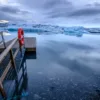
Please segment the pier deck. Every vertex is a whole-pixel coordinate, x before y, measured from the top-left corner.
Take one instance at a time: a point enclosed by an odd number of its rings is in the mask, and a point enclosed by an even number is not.
[[[26,52],[35,52],[36,50],[36,38],[34,37],[25,37],[25,46]],[[6,47],[8,47],[11,43],[13,40],[11,40],[5,43]],[[5,49],[3,44],[0,45],[0,50],[1,52]],[[19,43],[18,42],[12,47],[14,48],[18,48],[19,47]]]

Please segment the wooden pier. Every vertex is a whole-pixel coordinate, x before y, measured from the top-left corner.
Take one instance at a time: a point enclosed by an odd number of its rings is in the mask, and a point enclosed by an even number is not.
[[[36,52],[36,38],[34,37],[25,37],[25,46],[26,52]],[[7,47],[11,44],[14,39],[12,40],[11,40],[5,43],[6,48]],[[1,46],[0,44],[0,49],[1,53],[5,48],[3,43]],[[14,48],[18,48],[19,46],[18,40],[17,43],[12,47]]]
[[[3,97],[3,98],[7,98],[8,97],[6,91],[6,90],[3,85],[4,81],[6,78],[8,74],[10,69],[14,69],[16,75],[14,76],[18,77],[18,74],[22,61],[24,58],[26,52],[36,52],[36,38],[32,37],[34,38],[29,37],[25,37],[25,46],[24,44],[21,48],[19,45],[19,43],[18,38],[16,38],[7,42],[1,44],[0,47],[0,53],[1,51],[0,56],[0,91]],[[16,79],[17,83],[19,82],[18,78]],[[19,59],[18,57],[17,59],[17,55],[20,55]],[[5,61],[4,63],[4,59],[6,62],[6,59],[8,59],[6,63]],[[17,64],[17,60],[19,60],[19,61]]]

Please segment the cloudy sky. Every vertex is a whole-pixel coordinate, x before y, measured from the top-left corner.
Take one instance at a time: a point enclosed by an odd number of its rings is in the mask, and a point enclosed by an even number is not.
[[[57,25],[70,26],[90,26],[99,27],[100,23],[100,0],[0,0],[0,18],[1,20],[5,19],[11,21],[17,21],[30,22],[34,23],[49,24]]]

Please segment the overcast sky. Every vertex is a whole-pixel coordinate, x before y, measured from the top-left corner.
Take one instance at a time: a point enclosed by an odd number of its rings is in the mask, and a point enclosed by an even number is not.
[[[100,22],[100,0],[0,0],[0,19],[4,20],[3,19],[11,21],[20,21],[36,23],[47,24],[59,25],[68,26],[92,26],[96,27],[97,25],[99,28]]]

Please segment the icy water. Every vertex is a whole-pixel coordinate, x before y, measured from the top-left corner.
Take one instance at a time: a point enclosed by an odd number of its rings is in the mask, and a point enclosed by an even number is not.
[[[28,82],[28,89],[29,95],[28,99],[31,100],[31,99],[36,100],[40,99],[41,100],[88,100],[93,99],[98,100],[100,95],[100,69],[100,36],[98,35],[85,35],[82,37],[81,38],[72,36],[63,35],[59,34],[60,35],[45,35],[37,36],[37,59],[35,60],[27,60],[27,64]]]
[[[26,96],[21,98],[21,100],[100,100],[100,35],[83,34],[83,36],[79,37],[66,35],[64,34],[39,35],[37,34],[28,33],[24,35],[27,36],[32,37],[36,37],[37,41],[36,44],[37,48],[36,55],[36,59],[30,59],[26,60],[27,69],[28,81],[27,95]],[[12,37],[16,36],[16,34],[12,34]],[[10,37],[11,39],[11,36],[7,36],[6,38]]]

